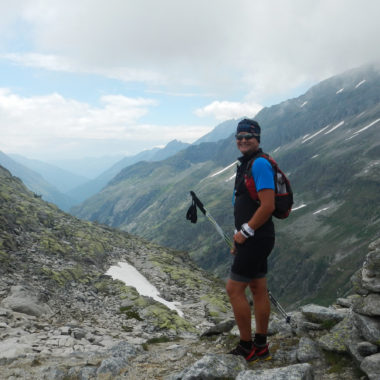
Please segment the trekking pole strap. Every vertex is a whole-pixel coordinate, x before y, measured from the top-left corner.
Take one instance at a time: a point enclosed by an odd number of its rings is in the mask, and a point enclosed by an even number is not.
[[[206,210],[203,205],[203,204],[198,198],[193,191],[190,191],[190,194],[193,200],[197,206],[201,211],[205,216],[206,214]]]

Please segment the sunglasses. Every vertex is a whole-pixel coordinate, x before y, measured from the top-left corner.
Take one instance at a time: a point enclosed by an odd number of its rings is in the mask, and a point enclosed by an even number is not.
[[[247,140],[249,140],[255,137],[256,136],[252,133],[246,133],[244,134],[236,134],[235,137],[237,140],[242,140],[243,138]]]

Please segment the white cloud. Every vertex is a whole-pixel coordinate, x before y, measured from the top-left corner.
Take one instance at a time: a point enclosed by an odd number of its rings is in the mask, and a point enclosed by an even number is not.
[[[210,127],[200,126],[169,126],[145,124],[141,122],[141,118],[148,113],[150,108],[157,106],[157,102],[151,99],[143,98],[130,98],[119,95],[108,95],[100,98],[101,106],[95,107],[85,103],[66,98],[56,93],[43,96],[23,97],[6,89],[0,89],[0,132],[1,136],[0,149],[7,152],[18,151],[42,151],[48,154],[70,154],[71,150],[82,146],[81,155],[99,153],[95,148],[102,150],[102,145],[108,145],[104,153],[109,153],[109,146],[113,146],[120,150],[112,153],[130,152],[136,153],[148,144],[152,146],[165,143],[174,138],[184,141],[193,141],[209,131]]]
[[[194,0],[190,2],[170,0],[108,1],[78,0],[30,0],[0,1],[0,58],[14,64],[46,70],[80,74],[93,74],[123,82],[105,89],[94,86],[96,93],[105,93],[110,88],[117,88],[129,96],[108,95],[101,98],[99,107],[75,100],[77,94],[61,96],[75,90],[86,92],[83,88],[68,85],[65,92],[58,88],[49,95],[23,97],[11,91],[0,91],[0,150],[30,149],[71,152],[73,148],[102,153],[125,150],[136,152],[150,146],[166,144],[170,139],[177,138],[183,141],[192,141],[211,130],[209,126],[194,126],[192,122],[187,123],[185,111],[177,126],[170,126],[168,121],[159,121],[157,125],[147,124],[144,116],[164,105],[159,116],[164,120],[168,109],[175,107],[178,114],[184,109],[199,107],[200,96],[209,95],[209,104],[194,111],[200,117],[213,116],[217,121],[255,115],[260,109],[260,104],[269,105],[273,98],[284,100],[291,93],[332,75],[367,62],[380,60],[380,38],[378,18],[380,4],[379,0],[367,0],[360,3],[356,0],[294,0],[290,1],[272,0],[249,1],[245,0]],[[29,84],[17,78],[13,84],[8,78],[5,85],[32,95],[35,78]],[[168,104],[176,94],[188,98],[178,107],[179,101]],[[154,93],[166,102],[159,105],[147,95]],[[213,99],[242,99],[236,102],[218,101]],[[33,70],[24,70],[25,79]],[[189,100],[194,94],[196,99],[193,104]],[[50,87],[40,87],[39,93]]]
[[[257,102],[275,93],[283,93],[306,82],[311,83],[360,64],[380,59],[379,36],[378,16],[380,9],[380,3],[376,0],[369,0],[359,3],[355,0],[336,0],[332,1],[296,0],[286,2],[277,0],[247,1],[211,0],[207,2],[196,0],[189,2],[166,0],[141,0],[137,2],[118,0],[104,2],[65,0],[35,0],[26,2],[22,12],[22,18],[29,28],[30,37],[38,52],[64,58],[70,67],[110,75],[125,80],[149,81],[174,87],[191,85],[218,92],[222,96],[230,91],[245,91]]]
[[[202,108],[197,109],[195,112],[196,115],[200,117],[210,116],[214,116],[217,121],[223,121],[231,119],[235,119],[246,116],[250,117],[254,117],[263,107],[261,105],[253,103],[244,103],[224,101],[215,101],[210,104]]]
[[[158,73],[151,71],[140,69],[136,69],[124,67],[98,67],[94,64],[87,66],[83,63],[72,61],[68,57],[49,54],[33,53],[8,53],[0,56],[2,58],[10,61],[16,64],[24,66],[44,69],[52,71],[57,71],[77,73],[97,74],[109,78],[116,79],[127,82],[134,81],[141,82],[145,82],[153,84],[160,84],[164,82],[164,78],[160,77]]]

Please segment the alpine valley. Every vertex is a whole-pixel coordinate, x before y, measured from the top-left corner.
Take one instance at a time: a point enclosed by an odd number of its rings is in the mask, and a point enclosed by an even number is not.
[[[241,357],[225,354],[240,341],[224,286],[231,259],[228,249],[209,221],[199,212],[197,224],[188,223],[185,216],[191,200],[189,191],[193,189],[226,233],[233,234],[233,207],[231,202],[237,150],[233,136],[237,120],[227,121],[189,147],[175,143],[166,159],[131,162],[114,176],[102,190],[71,210],[72,215],[45,201],[39,192],[30,189],[8,168],[0,167],[0,379],[64,380],[145,379],[173,380],[212,379],[262,380],[277,379],[311,380],[362,379],[380,379],[380,240],[379,236],[380,144],[380,69],[374,66],[366,66],[326,80],[299,97],[262,110],[256,117],[262,127],[262,146],[289,176],[294,190],[295,204],[288,220],[275,220],[277,245],[270,258],[270,290],[289,313],[272,308],[268,333],[272,360],[249,364]],[[141,294],[137,286],[127,285],[109,274],[110,267],[120,266],[130,264],[158,290],[161,300],[177,304],[175,311],[154,297]]]
[[[368,242],[379,236],[380,216],[380,69],[374,66],[366,66],[326,80],[313,87],[302,96],[262,110],[256,117],[262,128],[261,145],[264,151],[272,155],[288,175],[293,187],[295,204],[289,218],[282,221],[276,220],[276,246],[270,257],[269,283],[273,293],[286,305],[299,305],[310,301],[327,304],[350,289],[350,277],[362,264]],[[238,153],[234,137],[237,121],[230,121],[230,136],[219,141],[194,144],[165,160],[156,162],[140,162],[126,168],[113,178],[103,190],[72,210],[73,214],[81,218],[100,222],[138,235],[167,247],[188,251],[194,261],[208,271],[225,279],[231,260],[229,250],[212,225],[201,213],[196,224],[191,224],[184,217],[192,199],[188,192],[193,189],[208,211],[228,234],[233,234],[233,218],[232,193]]]

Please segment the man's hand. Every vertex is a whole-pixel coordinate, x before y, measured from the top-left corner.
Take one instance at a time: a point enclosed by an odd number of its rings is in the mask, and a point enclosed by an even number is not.
[[[243,234],[239,231],[236,233],[235,234],[233,238],[235,243],[242,244],[247,240],[247,238],[243,236]]]

